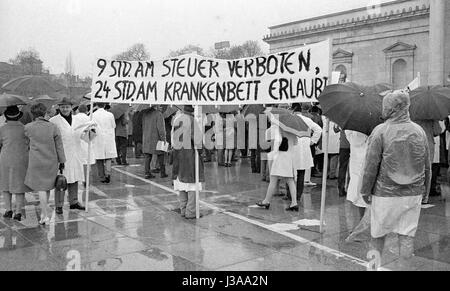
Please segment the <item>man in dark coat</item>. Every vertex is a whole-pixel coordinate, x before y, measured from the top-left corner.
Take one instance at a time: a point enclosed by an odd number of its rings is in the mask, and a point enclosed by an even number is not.
[[[128,122],[127,113],[123,113],[119,118],[115,120],[116,124],[115,132],[116,136],[116,141],[117,149],[118,153],[117,162],[120,165],[128,165],[127,158],[127,147],[128,143],[127,139],[128,135],[127,128]]]
[[[132,118],[133,127],[133,131],[132,136],[135,148],[135,158],[140,158],[142,155],[142,139],[143,135],[142,128],[142,111],[138,111],[140,112],[135,112]]]
[[[155,177],[151,173],[150,165],[153,155],[157,155],[159,165],[160,169],[161,178],[165,178],[168,177],[165,170],[164,153],[156,150],[158,142],[161,141],[166,141],[166,135],[164,119],[163,115],[157,106],[142,110],[143,138],[142,150],[145,156],[145,175],[146,179],[150,179]]]

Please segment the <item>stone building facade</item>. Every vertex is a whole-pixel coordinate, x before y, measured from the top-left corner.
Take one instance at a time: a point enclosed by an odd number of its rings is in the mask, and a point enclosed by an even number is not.
[[[378,83],[391,83],[396,88],[402,88],[416,77],[420,73],[422,85],[431,84],[437,84],[450,85],[450,3],[446,5],[446,0],[398,0],[371,7],[366,7],[283,24],[270,27],[270,34],[264,37],[264,41],[269,44],[271,53],[293,49],[297,47],[331,38],[333,42],[332,64],[335,71],[341,71],[347,75],[347,80],[366,85],[372,85]]]

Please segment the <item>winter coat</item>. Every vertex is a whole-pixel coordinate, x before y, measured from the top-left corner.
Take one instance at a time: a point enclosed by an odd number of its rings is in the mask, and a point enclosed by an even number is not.
[[[364,169],[362,175],[362,180],[361,193],[364,195],[373,195],[383,197],[399,197],[425,195],[430,188],[431,176],[431,165],[429,145],[426,135],[422,127],[410,120],[408,109],[406,108],[397,112],[384,123],[377,126],[373,131],[369,139]]]
[[[178,178],[178,180],[184,183],[196,183],[195,174],[195,150],[194,143],[199,144],[201,143],[201,140],[195,142],[194,130],[195,126],[194,119],[192,115],[183,113],[176,117],[175,116],[173,131],[182,130],[186,130],[186,126],[187,127],[191,126],[190,148],[182,148],[173,150],[173,158],[172,179],[175,180]],[[199,157],[199,182],[203,182],[205,181],[203,160]],[[173,139],[177,137],[172,136],[173,144],[177,144],[181,145],[184,144],[182,139],[184,135],[179,135],[178,143]],[[182,122],[178,124],[176,119],[182,120]],[[198,127],[197,130],[201,130]]]
[[[25,130],[24,125],[18,121],[8,121],[4,126],[0,127],[0,191],[4,191],[12,193],[23,193],[32,191],[24,183],[28,165],[28,147],[26,143]]]
[[[116,124],[115,133],[116,137],[123,137],[128,138],[128,133],[127,126],[128,122],[127,113],[124,113],[122,116],[115,120]]]
[[[148,109],[144,109],[142,112],[143,132],[143,139],[142,152],[146,154],[155,154],[157,153],[156,149],[158,141],[166,141],[166,137],[165,126],[163,115],[160,111],[159,111],[152,108]]]
[[[79,133],[83,134],[83,131],[87,128],[87,124],[91,123],[90,122],[90,118],[87,114],[83,113],[78,113],[72,117],[72,127],[77,130],[81,130],[77,133]],[[88,144],[85,140],[81,139],[80,146],[80,157],[83,164],[83,165],[87,165],[88,163]],[[91,143],[91,156],[90,165],[95,164],[95,158],[94,156],[92,142]]]
[[[142,143],[143,134],[142,131],[142,111],[140,111],[134,113],[132,118],[133,128],[133,132],[132,134],[133,140],[136,144],[141,143]]]
[[[28,167],[25,179],[25,184],[33,190],[36,191],[48,191],[54,189],[55,180],[58,173],[58,169],[59,163],[65,163],[66,161],[61,133],[56,125],[42,118],[38,118],[37,120],[25,126],[25,135],[27,139],[27,144],[29,144],[29,154]]]
[[[95,159],[98,160],[112,159],[117,157],[117,152],[115,138],[115,128],[116,126],[114,116],[113,114],[107,111],[100,107],[93,115],[92,119],[97,125],[97,136],[93,139],[92,146],[93,151]]]
[[[64,117],[59,114],[50,119],[49,121],[57,126],[61,134],[63,143],[66,160],[65,167],[63,171],[63,174],[66,178],[69,184],[75,183],[79,181],[84,181],[84,174],[83,165],[81,140],[82,130],[81,128],[74,130],[77,128],[78,124],[76,115],[72,117],[72,125],[70,125]]]

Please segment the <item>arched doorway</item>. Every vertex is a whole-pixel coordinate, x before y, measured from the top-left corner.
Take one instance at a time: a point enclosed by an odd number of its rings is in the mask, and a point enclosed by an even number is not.
[[[392,83],[394,87],[394,89],[400,89],[405,88],[410,80],[408,80],[407,68],[407,64],[405,60],[401,59],[398,59],[393,63],[392,68]]]

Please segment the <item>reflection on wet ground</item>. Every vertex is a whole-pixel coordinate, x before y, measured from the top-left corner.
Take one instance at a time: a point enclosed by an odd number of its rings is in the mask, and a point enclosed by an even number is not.
[[[320,187],[306,187],[299,213],[285,212],[288,202],[274,196],[270,211],[251,207],[264,196],[267,186],[256,173],[251,175],[247,158],[232,168],[221,168],[213,163],[206,164],[207,183],[205,191],[201,193],[201,211],[204,216],[197,221],[182,219],[177,211],[177,195],[171,191],[171,180],[157,178],[149,182],[143,178],[142,160],[131,160],[132,167],[115,167],[112,184],[104,185],[95,179],[90,194],[89,212],[70,211],[65,205],[63,215],[53,215],[50,224],[46,226],[38,226],[39,208],[38,196],[27,193],[26,217],[22,222],[0,219],[0,270],[65,270],[73,267],[73,257],[67,255],[74,250],[79,254],[81,270],[178,270],[182,271],[203,270],[367,270],[367,242],[345,243],[346,237],[356,225],[359,218],[357,210],[337,194],[335,181],[331,181],[327,189],[325,234],[320,234],[316,225],[320,207]],[[432,197],[432,207],[422,210],[419,228],[414,244],[415,256],[407,261],[399,259],[397,239],[394,235],[388,238],[382,258],[383,268],[391,270],[450,270],[450,201],[446,202],[440,197]],[[321,179],[313,179],[317,184],[321,183]],[[2,200],[0,208],[3,214],[4,209]],[[84,199],[82,190],[79,197]]]

